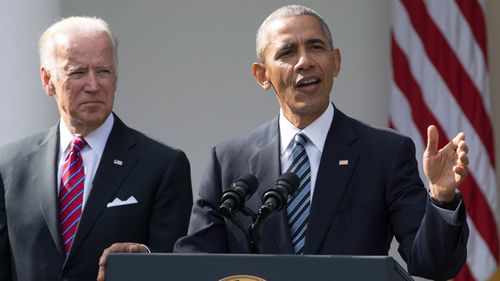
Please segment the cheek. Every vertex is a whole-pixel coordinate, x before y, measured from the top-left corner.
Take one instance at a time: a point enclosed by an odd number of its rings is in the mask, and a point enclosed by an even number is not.
[[[115,95],[114,92],[112,92],[109,94],[108,101],[108,107],[111,108],[113,107]]]
[[[74,95],[71,93],[77,93],[78,91],[78,87],[79,87],[78,83],[73,83],[67,82],[62,85],[62,90],[64,94],[64,95],[70,97]]]
[[[280,68],[281,69],[276,69],[270,73],[270,79],[269,79],[276,89],[278,89],[282,90],[290,86],[290,78],[288,73],[289,73],[286,69]]]
[[[112,98],[112,95],[113,97],[116,90],[116,80],[112,79],[108,81],[104,81],[101,85],[103,86],[101,86],[105,93]]]
[[[110,86],[106,88],[107,99],[111,102],[115,101],[114,100],[116,88],[114,85],[110,85]]]
[[[71,93],[72,89],[71,89],[70,85],[64,84],[57,87],[55,89],[55,95],[59,104],[66,108],[73,103],[72,102],[73,99]]]

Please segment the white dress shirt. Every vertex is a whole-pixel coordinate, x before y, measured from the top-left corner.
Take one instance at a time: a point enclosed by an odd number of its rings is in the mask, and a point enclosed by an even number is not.
[[[114,118],[113,114],[109,114],[109,116],[101,126],[84,137],[87,144],[81,152],[85,174],[84,186],[83,203],[82,208],[84,207],[92,187],[93,180],[107,141],[114,123]],[[58,192],[59,194],[61,181],[62,169],[65,159],[70,150],[71,142],[75,136],[71,133],[62,118],[59,125],[60,137],[60,146],[58,168]]]
[[[302,130],[298,129],[288,121],[281,110],[280,111],[279,119],[280,137],[281,142],[280,151],[281,171],[282,173],[286,172],[290,163],[288,158],[292,151],[294,142],[293,139],[296,133],[301,132],[307,136],[308,140],[305,146],[305,149],[309,159],[311,171],[311,202],[314,193],[314,189],[320,162],[326,138],[331,126],[334,114],[334,107],[330,102],[329,105],[323,114],[307,127]]]

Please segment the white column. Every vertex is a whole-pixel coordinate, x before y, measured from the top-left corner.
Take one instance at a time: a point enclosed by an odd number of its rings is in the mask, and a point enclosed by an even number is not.
[[[56,123],[58,119],[58,114],[54,99],[46,95],[42,88],[39,71],[39,65],[37,41],[40,33],[61,15],[60,0],[16,0],[14,1],[3,1],[0,14],[0,24],[2,28],[0,50],[1,65],[0,72],[0,146],[19,138],[42,130]]]

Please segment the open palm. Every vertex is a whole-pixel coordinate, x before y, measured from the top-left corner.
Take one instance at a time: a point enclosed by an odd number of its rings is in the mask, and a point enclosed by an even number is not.
[[[437,128],[432,125],[428,127],[428,134],[427,147],[423,156],[423,163],[424,171],[429,181],[430,185],[431,196],[441,201],[449,201],[454,198],[455,190],[463,181],[467,175],[468,153],[468,148],[465,142],[465,135],[460,133],[451,141],[442,148],[438,150],[438,142],[439,134]]]

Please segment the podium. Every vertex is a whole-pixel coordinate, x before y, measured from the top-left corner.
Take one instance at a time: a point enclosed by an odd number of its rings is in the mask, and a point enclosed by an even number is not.
[[[109,255],[106,270],[106,281],[161,281],[165,280],[194,281],[204,280],[211,281],[269,281],[324,280],[347,281],[384,280],[394,281],[398,280],[407,281],[414,280],[392,257],[384,256],[340,256],[318,255],[262,255],[228,254],[143,254],[118,253]]]

